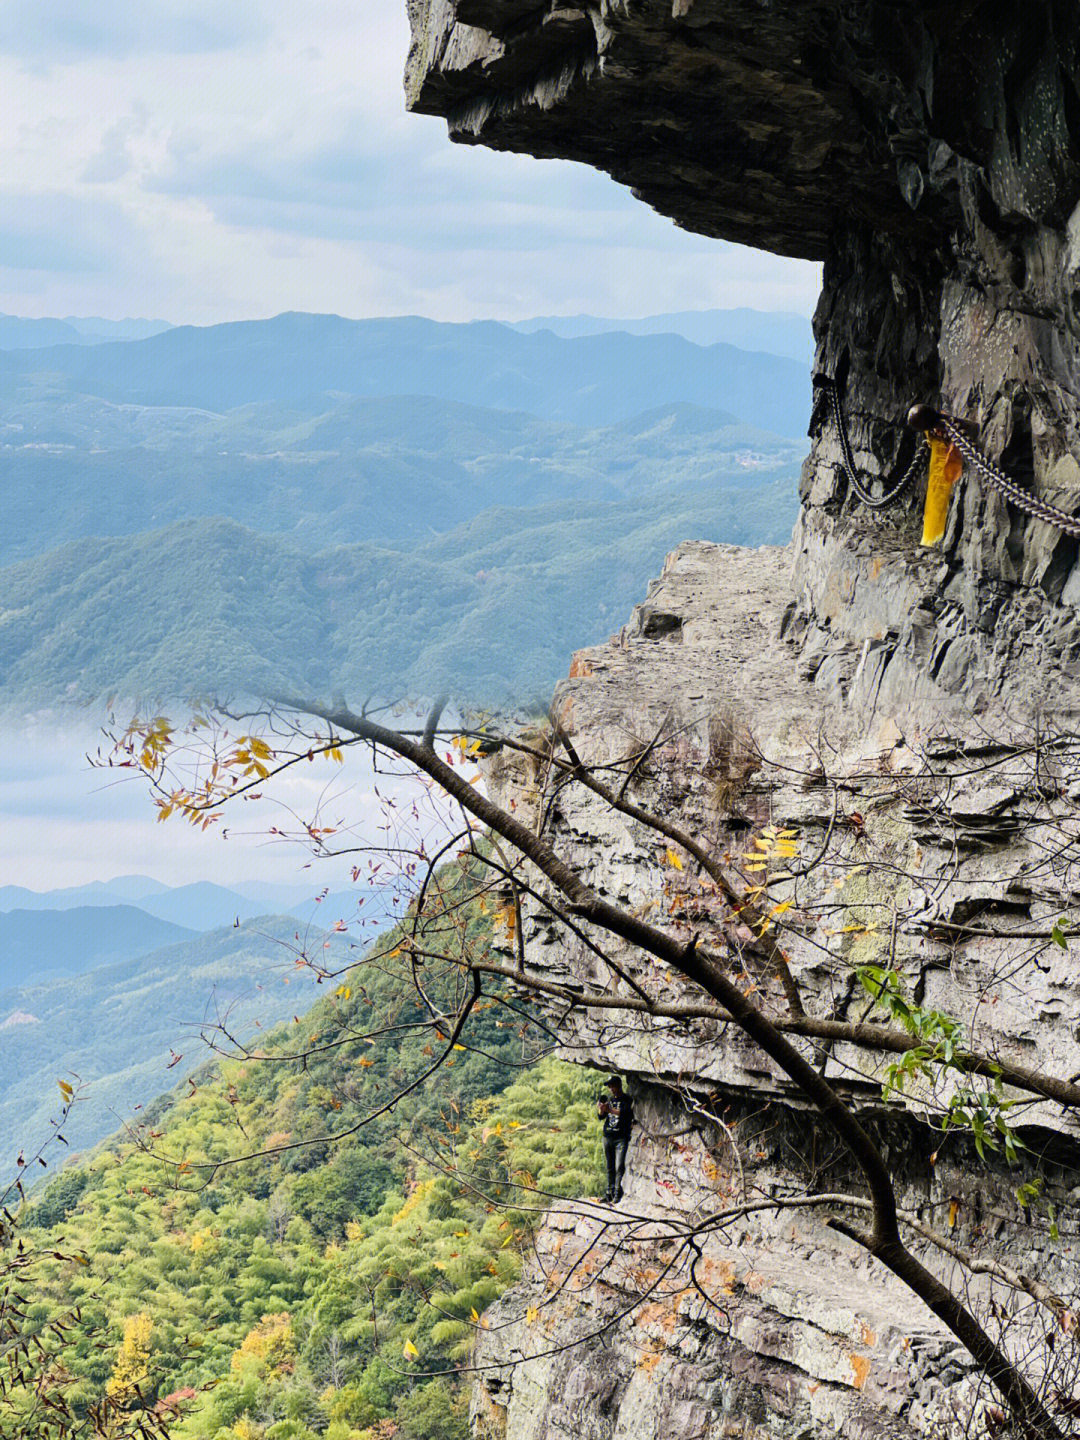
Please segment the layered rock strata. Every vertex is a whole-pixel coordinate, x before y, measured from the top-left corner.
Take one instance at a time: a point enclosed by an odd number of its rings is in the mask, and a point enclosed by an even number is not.
[[[794,879],[773,886],[792,974],[812,1018],[859,1021],[867,1012],[859,968],[880,964],[900,975],[911,1004],[959,1018],[968,1043],[1014,1068],[1080,1076],[1074,954],[1048,937],[1079,903],[1080,761],[1072,736],[1080,691],[1080,552],[1075,538],[1012,509],[968,471],[956,489],[942,545],[918,546],[922,482],[884,511],[864,506],[846,477],[826,383],[836,386],[865,484],[886,482],[912,453],[902,420],[912,401],[929,401],[974,424],[981,449],[1033,492],[1072,514],[1080,504],[1080,28],[1068,2],[737,0],[412,0],[408,103],[447,118],[452,139],[598,165],[682,227],[825,262],[816,320],[818,393],[791,552],[683,546],[619,638],[578,656],[555,704],[584,761],[617,762],[657,739],[632,793],[734,858],[770,825],[797,833]],[[551,1215],[537,1267],[481,1346],[486,1363],[532,1356],[477,1391],[477,1433],[512,1439],[952,1435],[996,1423],[952,1341],[809,1209],[756,1213],[705,1246],[712,1304],[684,1287],[616,1323],[620,1310],[647,1292],[659,1230],[624,1245],[587,1209]],[[646,1100],[651,1134],[636,1156],[629,1204],[653,1226],[681,1224],[747,1185],[757,1194],[857,1188],[856,1176],[771,1063],[720,1021],[626,1018],[580,1007],[558,1017],[564,1055],[629,1074]],[[883,1107],[890,1055],[806,1039],[798,1041],[886,1139],[911,1216],[971,1248],[1038,1271],[1075,1296],[1077,1129],[1070,1107],[1006,1086],[1045,1180],[1041,1210],[1021,1211],[1004,1164],[975,1165],[958,1140],[935,1129],[961,1082],[935,1089],[918,1076]],[[716,900],[670,863],[655,835],[569,785],[546,814],[554,837],[596,888],[689,934],[716,924]],[[528,913],[527,967],[572,986],[687,998],[673,981],[635,953],[619,953],[620,981],[537,905]],[[524,814],[536,807],[545,777],[504,753],[489,766],[492,789]],[[592,1243],[592,1284],[575,1297],[545,1281]],[[1039,1323],[982,1294],[1022,1352]],[[747,962],[746,982],[783,1014],[776,972]],[[753,1145],[754,1115],[771,1116],[770,1139]],[[1047,1203],[1057,1204],[1063,1239],[1051,1242]]]
[[[1054,924],[1080,899],[1080,741],[1026,728],[967,743],[887,717],[857,724],[849,711],[824,720],[818,691],[780,635],[790,552],[688,543],[675,552],[627,627],[608,643],[577,654],[554,708],[585,765],[612,767],[657,741],[629,790],[635,801],[678,820],[738,870],[769,826],[797,835],[787,878],[769,886],[790,968],[808,1015],[839,1021],[881,1020],[857,972],[870,964],[893,969],[912,1003],[962,1020],[965,1044],[1009,1065],[1066,1079],[1080,1073],[1079,987],[1073,952],[1050,939]],[[615,1213],[593,1204],[555,1208],[545,1220],[533,1269],[496,1311],[477,1358],[494,1369],[476,1389],[476,1435],[486,1440],[628,1440],[649,1437],[951,1437],[979,1430],[995,1402],[964,1352],[920,1303],[801,1196],[866,1193],[853,1161],[772,1063],[732,1024],[705,1018],[668,1018],[557,1003],[550,1008],[564,1058],[629,1075],[642,1116],[625,1203]],[[1013,1167],[992,1150],[980,1161],[967,1134],[943,1131],[941,1117],[966,1077],[928,1082],[916,1075],[884,1104],[881,1086],[897,1053],[807,1039],[797,1041],[877,1134],[908,1216],[959,1246],[1042,1279],[1070,1301],[1080,1292],[1080,1127],[1071,1108],[1006,1083],[1031,1152]],[[487,762],[491,790],[520,816],[540,814],[563,853],[598,892],[716,945],[727,907],[703,881],[672,862],[668,841],[578,785],[549,788],[533,760],[506,749]],[[642,992],[669,1005],[702,997],[639,951],[605,943],[619,975],[535,901],[525,909],[526,971],[544,981],[632,1003]],[[928,1267],[964,1290],[1018,1350],[1041,1345],[1054,1316],[960,1266],[913,1230],[908,1236]],[[653,1290],[685,1231],[744,1199],[797,1201],[705,1228],[696,1291],[686,1250]],[[789,1014],[777,976],[749,954],[735,964],[772,1014]],[[1016,1190],[1038,1174],[1043,1192],[1025,1211]]]

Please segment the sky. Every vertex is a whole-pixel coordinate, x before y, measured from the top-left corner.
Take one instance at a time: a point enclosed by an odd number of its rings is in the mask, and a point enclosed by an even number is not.
[[[367,859],[357,854],[318,860],[304,844],[272,839],[268,831],[294,828],[296,816],[321,815],[321,823],[335,826],[344,844],[382,845],[393,836],[403,841],[440,835],[447,808],[403,776],[374,775],[364,750],[350,751],[344,768],[318,761],[274,782],[275,802],[238,807],[226,813],[222,826],[203,832],[175,819],[159,825],[149,788],[128,772],[95,768],[87,758],[103,748],[103,731],[92,723],[28,719],[7,724],[0,736],[0,882],[41,892],[134,874],[147,875],[171,887],[208,879],[227,887],[249,881],[308,886],[312,892],[349,889],[351,868]]]
[[[405,113],[401,78],[408,42],[404,0],[94,0],[5,0],[0,7],[0,311],[22,315],[142,316],[195,325],[302,309],[359,316],[418,313],[445,320],[587,313],[630,317],[673,310],[739,306],[810,313],[819,289],[819,267],[687,234],[588,167],[450,144],[442,120]]]
[[[819,267],[684,233],[604,176],[585,167],[452,145],[442,121],[405,112],[401,77],[409,41],[403,0],[94,0],[4,0],[0,7],[0,311],[21,315],[141,316],[197,325],[303,309],[351,315],[423,314],[450,321],[581,313],[631,317],[674,310],[740,306],[811,313],[819,288]],[[44,890],[138,871],[177,885],[196,878],[302,880],[307,856],[240,836],[226,843],[152,821],[146,796],[132,787],[107,785],[82,760],[98,736],[30,727],[0,734],[0,881]],[[371,777],[360,775],[348,800],[351,813],[374,826],[380,818]]]

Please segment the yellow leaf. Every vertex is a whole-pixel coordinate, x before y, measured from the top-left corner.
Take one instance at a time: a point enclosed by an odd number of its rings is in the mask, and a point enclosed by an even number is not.
[[[480,1317],[474,1306],[470,1310],[470,1319],[475,1323],[479,1323]]]
[[[419,1351],[411,1339],[406,1339],[404,1344],[402,1354],[407,1358],[419,1358]]]
[[[948,1215],[948,1226],[950,1230],[955,1227],[958,1215],[959,1203],[954,1199],[950,1201]]]
[[[668,848],[665,853],[665,857],[668,864],[681,871],[684,867],[681,857],[672,849]]]
[[[73,1087],[68,1083],[62,1080],[58,1080],[57,1083],[63,1097],[66,1101],[71,1099],[73,1095]]]
[[[527,1308],[525,1316],[526,1323],[532,1324],[538,1319],[539,1313],[538,1308],[534,1306],[531,1306]]]
[[[344,985],[340,985],[335,992],[336,997],[348,1000],[351,996],[351,987]]]
[[[780,903],[773,908],[770,913],[774,917],[783,913],[792,908],[793,902],[789,900]]]

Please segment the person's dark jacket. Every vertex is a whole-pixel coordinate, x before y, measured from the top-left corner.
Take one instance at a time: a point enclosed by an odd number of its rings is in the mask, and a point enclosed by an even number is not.
[[[605,1137],[611,1136],[629,1140],[633,1124],[633,1107],[629,1096],[624,1093],[618,1096],[610,1095],[604,1098],[608,1110],[603,1119],[603,1133]]]

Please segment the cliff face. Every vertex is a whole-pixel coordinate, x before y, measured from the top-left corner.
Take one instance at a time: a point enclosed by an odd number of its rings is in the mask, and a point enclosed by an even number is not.
[[[955,490],[943,545],[919,548],[922,481],[887,510],[866,508],[845,479],[837,430],[822,386],[812,417],[800,515],[790,551],[746,551],[696,544],[682,546],[620,637],[578,656],[555,704],[584,761],[619,760],[656,736],[663,741],[635,780],[635,794],[734,855],[769,823],[798,832],[785,950],[811,1016],[855,1020],[867,1009],[855,969],[870,962],[896,968],[915,1003],[963,1018],[967,1040],[1017,1066],[1080,1074],[1077,990],[1070,953],[1045,940],[1056,918],[1077,904],[1080,760],[1068,730],[1080,696],[1080,569],[1077,540],[1010,508],[967,471]],[[637,0],[576,8],[511,0],[414,0],[408,95],[413,107],[447,116],[453,139],[598,164],[681,226],[825,262],[815,372],[837,386],[863,476],[886,480],[911,454],[902,419],[912,401],[928,401],[977,425],[979,447],[1029,489],[1070,513],[1080,508],[1080,34],[1071,4],[793,3],[789,0]],[[853,1169],[771,1066],[734,1028],[707,1021],[618,1021],[580,1008],[560,1021],[564,1055],[631,1075],[648,1113],[626,1203],[647,1229],[605,1230],[586,1207],[551,1214],[535,1269],[480,1349],[484,1360],[533,1357],[477,1387],[478,1435],[511,1439],[955,1435],[984,1415],[967,1359],[922,1309],[810,1210],[757,1213],[706,1240],[697,1292],[683,1263],[656,1282],[679,1225],[741,1192],[858,1191]],[[910,1084],[904,1103],[882,1107],[880,1082],[892,1057],[804,1043],[875,1128],[901,1171],[901,1199],[915,1219],[1048,1277],[1071,1297],[1080,1283],[1070,1196],[1080,1158],[1071,1110],[1027,1095],[1021,1110],[1064,1235],[1050,1243],[1046,1210],[1021,1211],[1015,1171],[974,1164],[960,1142],[925,1123],[948,1096]],[[669,866],[656,837],[569,786],[549,814],[556,836],[595,887],[636,907],[663,905],[670,925],[709,926],[708,908]],[[608,984],[593,954],[532,909],[526,963],[571,985]],[[488,769],[494,792],[527,814],[537,777],[502,755]],[[668,997],[668,980],[630,951],[617,957],[631,984]],[[547,1298],[531,1328],[512,1319],[529,1295]],[[1010,1342],[1023,1347],[1040,1322],[1017,1312]],[[551,1284],[581,1254],[569,1291]],[[1008,1307],[985,1283],[978,1304]]]
[[[642,0],[575,6],[556,0],[411,0],[414,40],[405,87],[412,108],[446,116],[453,139],[597,165],[687,229],[825,261],[825,283],[817,315],[817,373],[839,381],[858,463],[871,476],[890,473],[911,449],[901,423],[910,403],[927,400],[978,424],[982,447],[1038,493],[1071,511],[1080,500],[1080,30],[1068,0],[1035,0],[1026,5],[874,1],[859,5],[783,0]],[[841,477],[835,431],[824,404],[818,404],[803,485],[803,514],[795,539],[795,630],[809,655],[832,657],[820,680],[833,699],[844,699],[864,643],[878,651],[864,701],[919,703],[939,710],[1010,699],[1071,703],[1080,647],[1077,541],[1013,513],[969,476],[960,485],[942,550],[918,552],[917,494],[879,516],[861,506]]]
[[[871,963],[896,969],[912,1002],[963,1019],[965,1042],[1010,1064],[1068,1078],[1080,1072],[1075,956],[1047,938],[1080,891],[1076,836],[1080,748],[1074,738],[1033,746],[1027,727],[977,744],[905,733],[894,715],[826,714],[819,689],[780,634],[790,553],[688,543],[675,552],[628,626],[608,644],[579,653],[556,695],[557,712],[585,764],[612,765],[657,736],[662,742],[634,779],[633,797],[656,813],[674,814],[719,855],[745,855],[766,825],[798,833],[790,880],[772,885],[771,902],[788,903],[783,944],[807,1014],[845,1022],[864,1019],[871,1008],[855,969]],[[629,1075],[641,1116],[625,1200],[615,1212],[593,1204],[556,1207],[544,1220],[531,1273],[494,1311],[476,1358],[503,1366],[479,1380],[474,1407],[478,1440],[713,1440],[717,1437],[959,1437],[983,1425],[991,1399],[965,1352],[922,1304],[812,1209],[769,1210],[769,1197],[865,1193],[851,1156],[803,1106],[781,1073],[732,1025],[557,1006],[552,1011],[563,1057]],[[954,1244],[1037,1276],[1069,1300],[1080,1291],[1080,1128],[1071,1110],[1008,1085],[1032,1153],[1014,1168],[941,1127],[940,1113],[962,1082],[908,1081],[905,1094],[883,1105],[881,1083],[897,1055],[805,1040],[805,1049],[874,1132],[897,1175],[901,1208]],[[573,864],[601,894],[707,937],[716,911],[697,880],[671,865],[663,839],[582,788],[566,785],[549,804],[546,823]],[[526,968],[548,981],[633,999],[635,988],[671,1005],[694,993],[630,946],[615,949],[620,979],[536,903],[526,910]],[[1040,1345],[1053,1319],[995,1282],[971,1275],[914,1234],[921,1259],[1000,1323],[1017,1350]],[[537,814],[537,776],[532,764],[505,750],[487,762],[490,788],[519,815]],[[681,1242],[688,1228],[750,1196],[767,1207],[704,1233],[695,1289]],[[777,979],[743,960],[739,972],[777,1015],[785,1012]],[[1034,1174],[1044,1178],[1039,1203],[1025,1211],[1015,1193]]]

